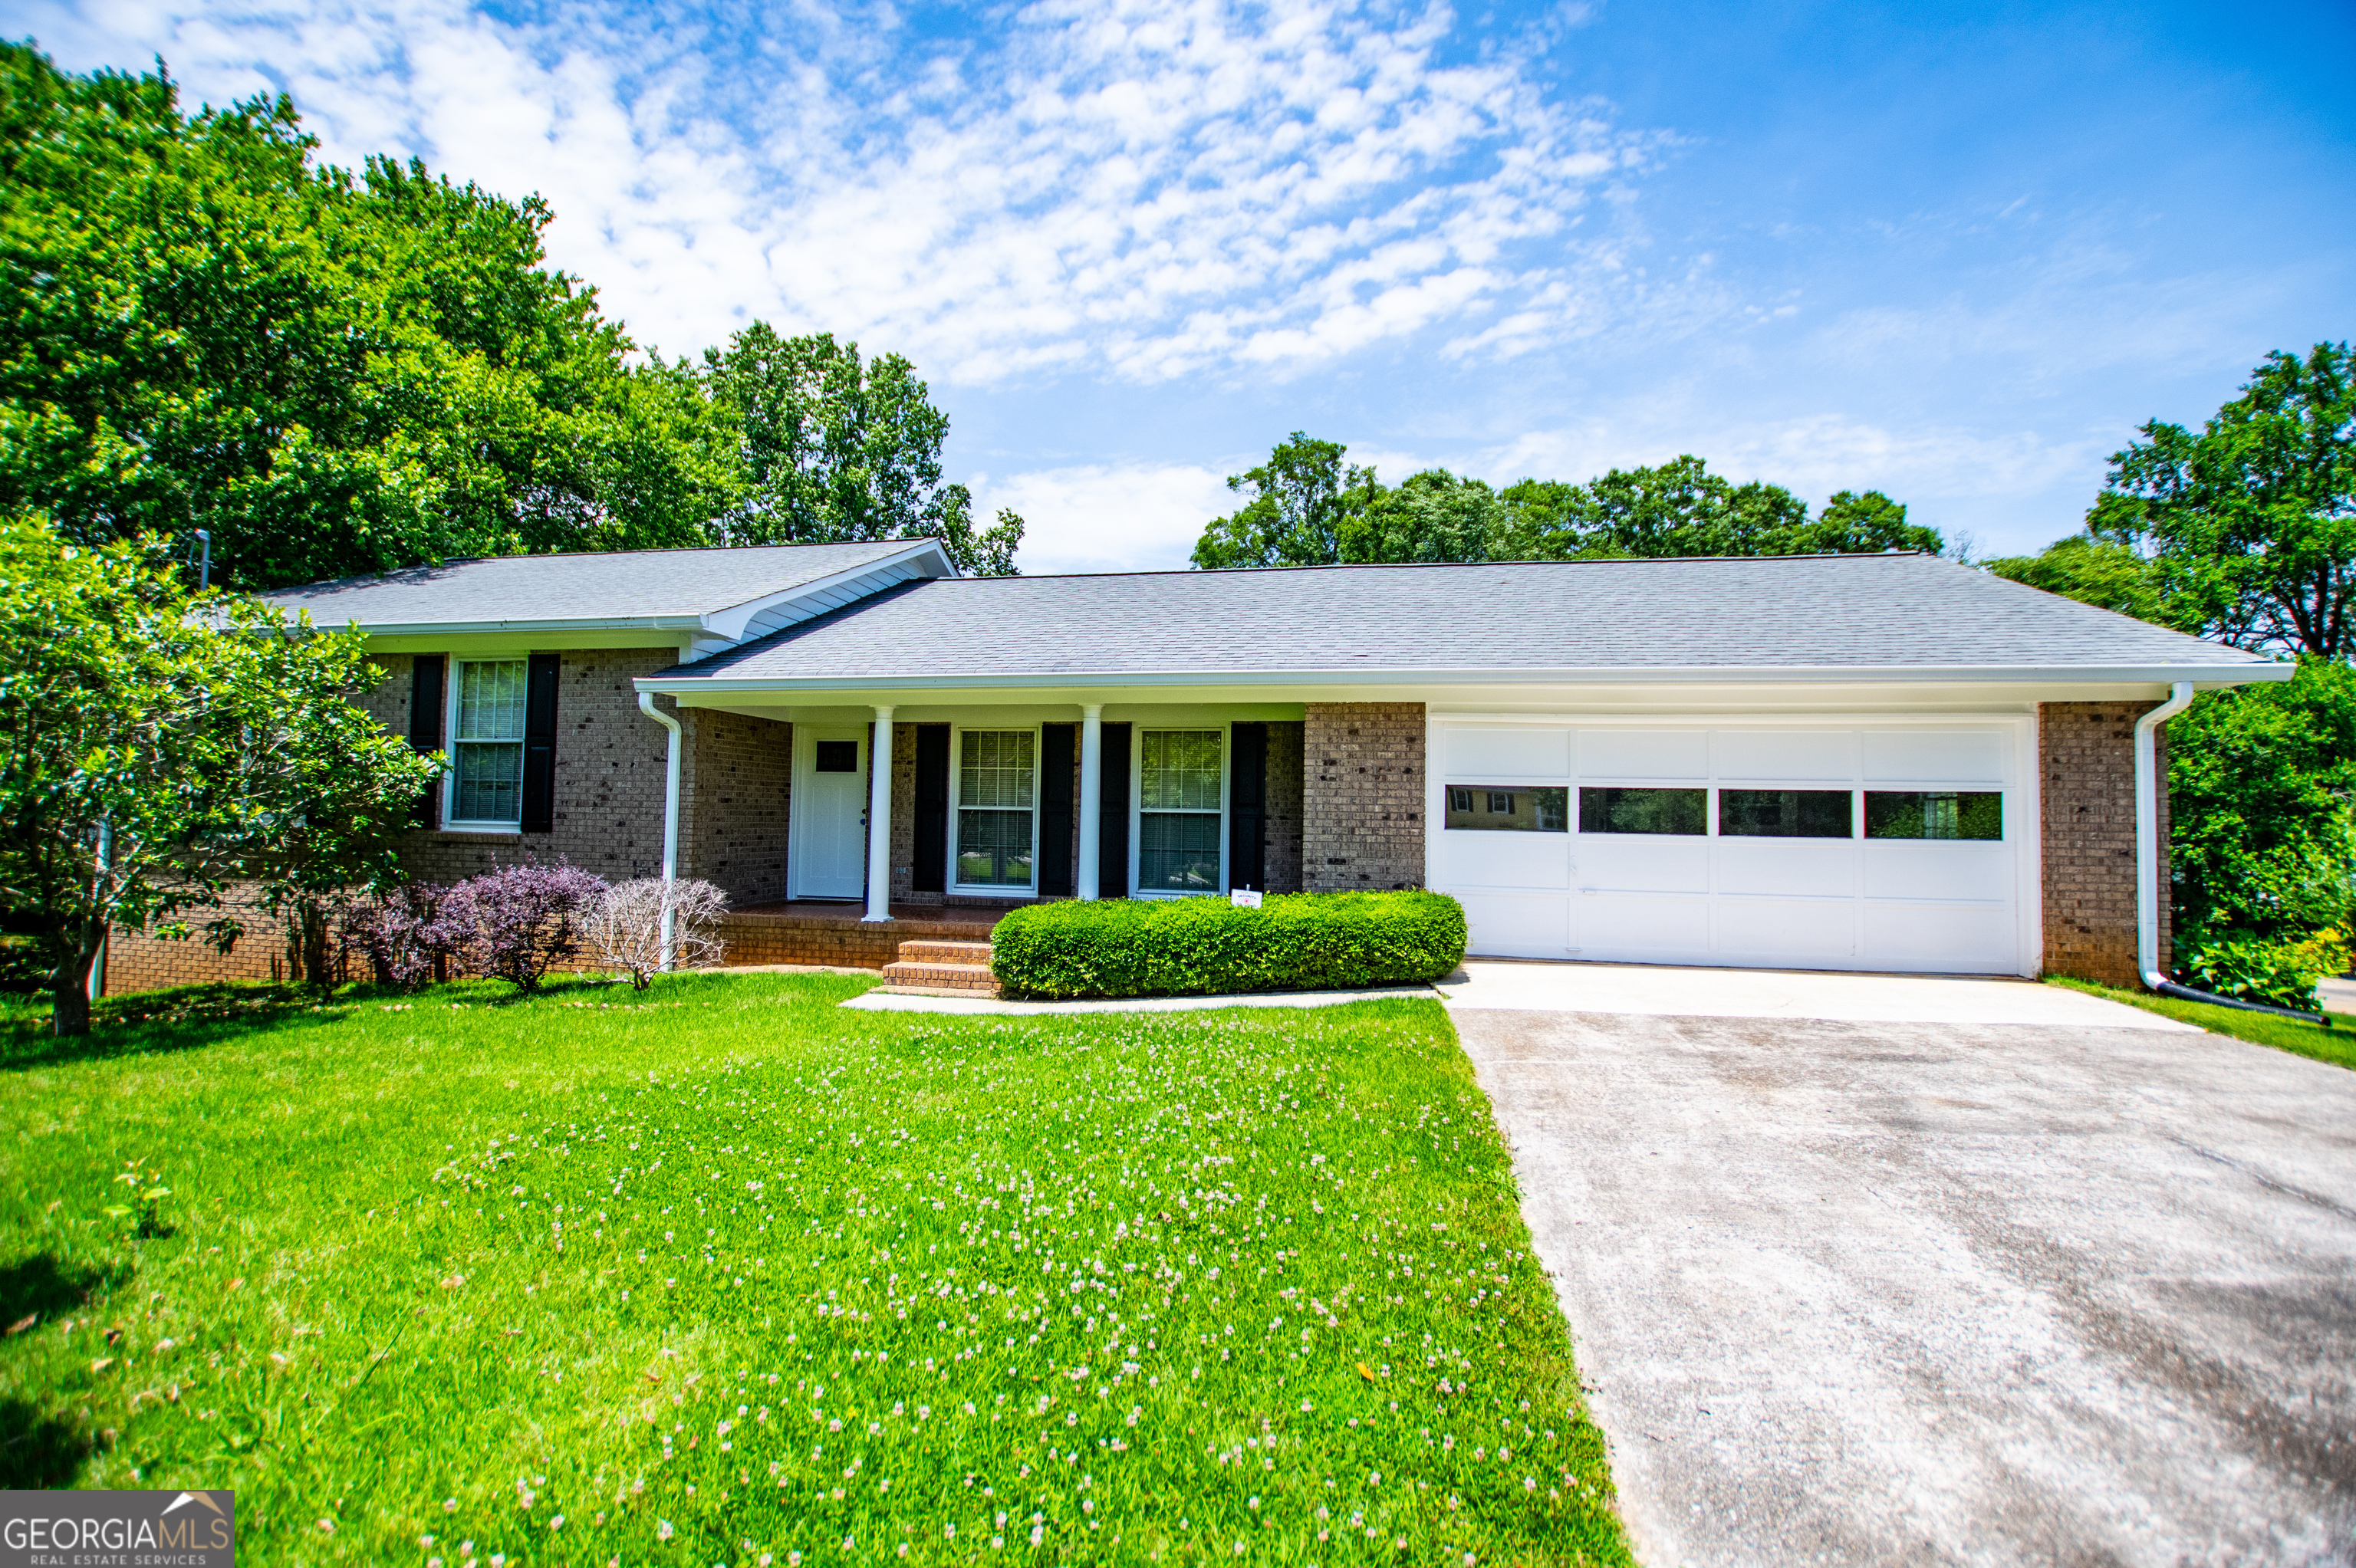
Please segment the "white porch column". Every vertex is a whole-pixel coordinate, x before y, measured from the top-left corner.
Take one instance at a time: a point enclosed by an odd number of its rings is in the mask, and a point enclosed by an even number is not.
[[[1102,779],[1101,704],[1084,704],[1080,744],[1080,774],[1078,805],[1077,897],[1082,900],[1098,899],[1101,881],[1099,862]]]
[[[868,819],[868,860],[866,882],[866,905],[862,922],[890,922],[893,768],[893,706],[876,704],[873,737],[870,756],[871,800]]]

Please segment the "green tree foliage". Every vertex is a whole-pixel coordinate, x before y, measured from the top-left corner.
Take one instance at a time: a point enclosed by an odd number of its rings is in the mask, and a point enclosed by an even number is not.
[[[1411,475],[1396,488],[1383,488],[1367,470],[1336,532],[1340,560],[1351,563],[1462,562],[1492,560],[1507,515],[1495,492],[1481,480],[1457,477],[1445,469],[1430,469]]]
[[[2216,955],[2274,950],[2348,919],[2356,891],[2356,676],[2345,662],[2356,650],[2349,604],[2356,585],[2356,367],[2346,342],[2318,344],[2305,357],[2276,351],[2198,433],[2171,422],[2150,421],[2112,464],[2083,530],[2036,554],[1986,562],[1997,575],[2181,631],[2300,659],[2294,681],[2206,693],[2169,726],[2172,869],[2179,949],[2199,974],[2229,969]]]
[[[1312,439],[1297,430],[1273,449],[1269,461],[1226,481],[1229,489],[1249,498],[1232,515],[1211,520],[1193,550],[1192,563],[1205,570],[1333,564],[1341,560],[1341,532],[1345,516],[1361,507],[1376,484],[1372,469],[1344,468],[1343,444]]]
[[[0,905],[37,933],[52,984],[58,1032],[87,1029],[87,975],[110,926],[160,926],[185,936],[187,912],[220,909],[230,887],[252,887],[265,909],[284,914],[349,883],[383,883],[394,874],[392,841],[438,764],[417,755],[349,699],[382,679],[365,661],[358,633],[316,634],[250,601],[215,594],[191,601],[162,540],[79,548],[42,522],[0,524]],[[241,934],[235,915],[215,912],[205,936],[225,949]]]
[[[2356,654],[2351,597],[2356,597],[2356,364],[2345,341],[2319,343],[2305,358],[2277,350],[2199,432],[2158,420],[2140,427],[2141,439],[2112,456],[2106,485],[2088,515],[2085,529],[2037,555],[1988,562],[1999,575],[2249,648],[2339,658]]]
[[[210,530],[217,581],[254,590],[460,555],[687,544],[734,491],[729,469],[705,448],[706,409],[690,379],[660,367],[634,371],[621,328],[600,318],[593,293],[541,263],[549,208],[536,197],[515,203],[378,158],[356,174],[310,164],[313,144],[284,96],[185,116],[165,75],[62,74],[29,47],[0,45],[0,507],[47,514],[67,539],[85,544]]]
[[[1438,468],[1417,474],[1395,488],[1383,485],[1371,468],[1345,466],[1345,447],[1295,432],[1273,451],[1269,462],[1228,481],[1230,488],[1251,497],[1243,507],[1207,525],[1193,553],[1195,567],[1215,568],[1390,562],[1604,559],[1942,550],[1944,542],[1936,530],[1906,522],[1906,507],[1878,492],[1840,492],[1813,518],[1806,503],[1783,487],[1757,481],[1736,485],[1689,454],[1655,467],[1612,471],[1586,484],[1526,479],[1501,491]]]
[[[863,365],[856,343],[837,343],[830,334],[784,338],[758,321],[734,335],[724,349],[706,350],[700,379],[733,445],[742,489],[712,527],[715,543],[749,544],[857,541],[923,537],[939,539],[959,570],[976,575],[1012,575],[1024,524],[1015,513],[1001,508],[992,528],[976,532],[967,486],[942,483],[941,446],[948,425],[907,359],[889,353]]]
[[[2356,872],[2356,670],[2341,660],[2308,657],[2293,680],[2206,693],[2169,726],[2172,862],[2179,942],[2192,949],[2241,933],[2289,942],[2348,918]]]

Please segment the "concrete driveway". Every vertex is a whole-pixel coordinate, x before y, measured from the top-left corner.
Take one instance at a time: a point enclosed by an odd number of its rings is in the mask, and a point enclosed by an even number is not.
[[[2058,1022],[2003,1023],[1591,1011],[1600,966],[1552,965],[1554,983],[1475,963],[1451,1004],[1459,1031],[1512,1142],[1538,1252],[1556,1276],[1639,1557],[1651,1568],[1689,1563],[2356,1563],[2356,1072],[2193,1030],[2129,1008]],[[1716,1002],[1760,977],[1659,969],[1629,984]],[[1873,1010],[1827,976],[1780,980],[1804,1011]]]

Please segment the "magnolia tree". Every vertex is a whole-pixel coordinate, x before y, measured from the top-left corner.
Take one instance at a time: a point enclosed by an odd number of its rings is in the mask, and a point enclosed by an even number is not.
[[[628,975],[636,989],[646,990],[654,975],[666,969],[689,969],[716,966],[726,951],[717,929],[728,905],[724,893],[708,881],[646,878],[613,885],[584,919],[589,951],[603,965]]]
[[[154,542],[75,548],[42,521],[0,523],[0,903],[36,932],[51,980],[57,1033],[87,1031],[89,973],[111,926],[151,927],[170,937],[192,935],[189,915],[205,911],[204,939],[226,952],[244,929],[223,899],[231,889],[250,890],[267,910],[288,914],[328,887],[388,885],[395,874],[391,843],[436,767],[348,700],[376,682],[359,633],[322,634],[249,600],[188,596],[173,562]]]

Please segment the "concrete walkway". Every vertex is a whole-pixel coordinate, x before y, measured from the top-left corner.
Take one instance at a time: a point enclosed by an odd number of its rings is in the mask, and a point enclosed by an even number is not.
[[[1456,977],[1438,987],[1451,1008],[1588,1012],[1665,1017],[1783,1018],[1876,1022],[2021,1024],[2201,1032],[2196,1027],[2069,988],[2018,979],[1470,959]]]
[[[1816,1020],[1731,1008],[1858,1009],[1883,1005],[1882,988],[1670,971],[1622,981],[1578,965],[1523,979],[1474,965],[1451,1006],[1456,1025],[1511,1142],[1538,1253],[1555,1275],[1638,1553],[1644,1564],[1953,1563],[2347,1563],[2356,1561],[2356,1073],[2117,1008],[2134,1027]],[[2029,1008],[2070,992],[1984,982],[1900,982],[1916,1011]],[[1494,1002],[1513,987],[1612,1002],[1622,1012],[1518,1010]],[[1668,1001],[1721,1016],[1666,1016]]]

